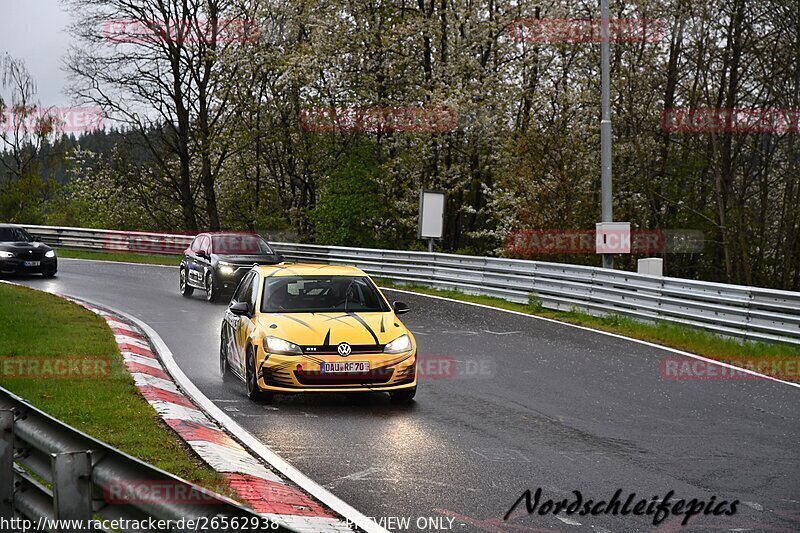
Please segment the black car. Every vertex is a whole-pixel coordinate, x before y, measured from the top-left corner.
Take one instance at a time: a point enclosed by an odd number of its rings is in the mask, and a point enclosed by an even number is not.
[[[193,294],[194,289],[204,290],[208,301],[216,301],[224,294],[231,294],[245,274],[255,265],[268,265],[280,263],[284,260],[263,238],[256,234],[234,232],[236,233],[203,233],[195,237],[189,248],[185,250],[180,266],[180,291],[186,298]]]
[[[55,251],[47,245],[37,241],[24,229],[18,226],[7,224],[0,224],[0,274],[17,274],[40,273],[46,277],[54,277],[57,271],[57,259]]]

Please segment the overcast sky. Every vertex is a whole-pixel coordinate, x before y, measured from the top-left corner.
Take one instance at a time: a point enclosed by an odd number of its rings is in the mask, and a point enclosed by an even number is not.
[[[0,53],[10,53],[13,57],[24,59],[28,69],[37,84],[37,99],[44,107],[57,106],[68,106],[71,102],[70,97],[62,93],[66,84],[66,74],[61,70],[62,60],[71,41],[66,30],[71,18],[64,10],[59,0],[0,0]],[[2,91],[6,99],[11,95],[6,91]]]

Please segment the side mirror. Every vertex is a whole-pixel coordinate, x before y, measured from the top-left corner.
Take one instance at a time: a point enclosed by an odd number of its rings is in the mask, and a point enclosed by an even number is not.
[[[249,310],[247,302],[235,302],[230,305],[229,309],[234,315],[239,316],[249,316]]]
[[[398,301],[394,301],[392,304],[395,313],[398,315],[406,313],[410,311],[410,307],[405,303]]]
[[[208,259],[209,256],[208,255],[205,250],[198,250],[196,253],[197,257]]]
[[[282,254],[281,254],[277,252],[275,254],[276,261],[277,263],[281,263],[285,260]]]

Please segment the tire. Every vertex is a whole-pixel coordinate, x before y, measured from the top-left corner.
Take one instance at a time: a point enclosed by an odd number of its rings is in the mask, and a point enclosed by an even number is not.
[[[51,271],[47,271],[42,273],[42,276],[45,278],[53,278],[56,276],[57,270],[53,270]]]
[[[227,339],[223,330],[221,334],[220,347],[219,363],[220,373],[223,382],[228,382],[232,381],[232,374],[227,357]]]
[[[413,388],[395,392],[390,392],[390,398],[392,402],[397,403],[403,404],[412,402],[415,396],[417,390],[417,386]]]
[[[180,273],[179,286],[181,294],[185,297],[189,297],[193,294],[194,290],[188,283],[188,274],[186,268],[180,268]]]
[[[220,291],[217,286],[213,272],[209,272],[206,276],[206,280],[205,284],[206,288],[206,300],[210,302],[217,302],[220,298]]]
[[[252,348],[247,348],[246,363],[246,390],[248,399],[255,402],[264,402],[271,401],[274,396],[270,393],[262,391],[258,388],[257,380],[257,376],[254,363],[254,358]]]

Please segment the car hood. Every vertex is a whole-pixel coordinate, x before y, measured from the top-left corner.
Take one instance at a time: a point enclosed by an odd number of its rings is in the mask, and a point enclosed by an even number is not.
[[[221,261],[238,265],[249,265],[258,264],[267,265],[280,263],[282,260],[274,255],[226,255],[220,254],[216,256],[220,262]]]
[[[52,249],[48,246],[39,242],[31,242],[19,241],[17,242],[0,242],[0,250],[19,253],[30,251],[37,251],[46,252]]]
[[[392,312],[338,312],[323,313],[273,313],[260,315],[258,319],[259,330],[266,336],[275,336],[302,346],[319,346],[328,345],[335,346],[342,342],[346,342],[352,345],[384,345],[409,332]]]

